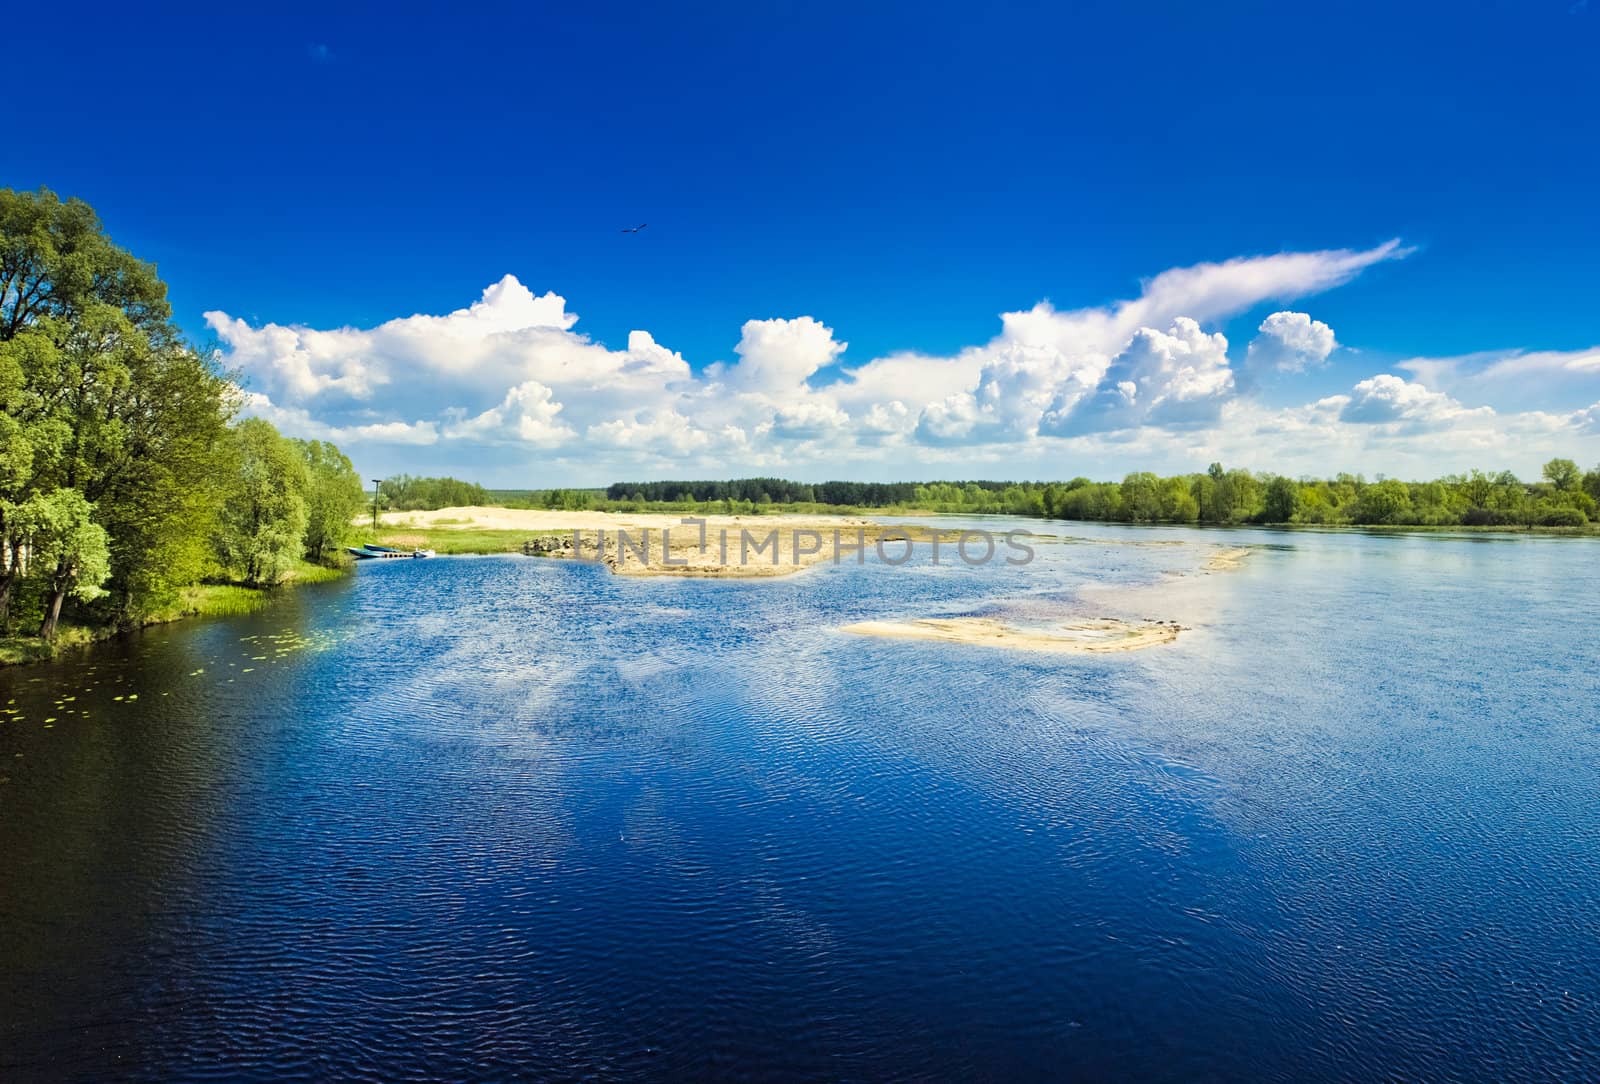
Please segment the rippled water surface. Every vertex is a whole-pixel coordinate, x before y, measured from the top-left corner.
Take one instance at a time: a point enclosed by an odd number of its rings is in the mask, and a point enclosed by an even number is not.
[[[251,618],[171,626],[47,667],[0,671],[0,825],[0,1078],[258,1079],[756,1076],[814,1078],[1594,1078],[1600,1070],[1600,602],[1593,585],[1600,545],[1584,540],[1117,529],[1071,526],[1028,567],[843,566],[767,583],[619,579],[592,565],[510,557],[387,562],[335,584],[297,589]],[[1179,620],[1191,627],[1175,644],[1123,655],[1058,657],[840,634],[853,619],[997,612],[1029,621],[1100,613]],[[1215,543],[1261,546],[1236,572],[1198,572]]]

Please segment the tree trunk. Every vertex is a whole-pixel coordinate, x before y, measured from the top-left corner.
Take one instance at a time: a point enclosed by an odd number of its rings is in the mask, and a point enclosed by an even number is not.
[[[40,637],[47,641],[53,641],[55,637],[60,614],[66,591],[66,586],[53,586],[49,605],[46,610],[44,619],[40,629]]]
[[[20,580],[22,569],[22,542],[12,539],[9,544],[0,539],[0,634],[10,633],[10,615],[9,608],[15,584]]]
[[[41,638],[47,641],[54,641],[64,598],[73,581],[72,565],[64,557],[57,564],[53,574],[49,579],[50,593],[49,600],[39,634]]]

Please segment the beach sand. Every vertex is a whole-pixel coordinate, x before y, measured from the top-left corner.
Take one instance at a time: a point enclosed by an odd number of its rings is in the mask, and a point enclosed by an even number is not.
[[[1131,622],[1110,618],[1065,622],[1047,626],[1015,626],[993,618],[956,617],[890,621],[870,621],[844,626],[842,631],[867,636],[926,640],[1062,654],[1110,653],[1136,650],[1174,641],[1182,629],[1178,624],[1165,622]]]
[[[880,524],[862,517],[814,515],[704,516],[704,530],[675,513],[619,513],[478,507],[460,507],[426,511],[384,513],[380,522],[395,529],[526,531],[532,555],[562,559],[599,560],[618,575],[714,578],[767,578],[789,575],[826,562],[849,563],[863,560],[855,547],[864,544],[866,562],[879,562],[875,548],[881,540],[891,562],[900,559],[906,544],[892,540],[908,538],[920,548],[931,544],[933,528]],[[960,532],[940,529],[940,543],[956,543]],[[626,535],[628,545],[621,544],[619,531]]]

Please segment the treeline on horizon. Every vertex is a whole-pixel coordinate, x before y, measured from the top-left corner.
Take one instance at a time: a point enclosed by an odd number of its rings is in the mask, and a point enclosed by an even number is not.
[[[1543,467],[1542,480],[1528,484],[1510,472],[1473,471],[1420,483],[1342,473],[1330,479],[1296,478],[1212,465],[1204,472],[1164,477],[1146,471],[1129,474],[1121,482],[1095,482],[1082,476],[1065,482],[978,481],[871,483],[836,481],[813,484],[773,478],[702,481],[619,482],[602,491],[550,490],[530,494],[543,507],[642,507],[654,505],[749,513],[776,505],[1020,515],[1073,520],[1142,523],[1581,527],[1594,520],[1600,496],[1600,465],[1585,474],[1572,459],[1553,459]]]
[[[22,627],[52,641],[64,619],[97,628],[129,628],[184,611],[185,589],[201,584],[259,587],[279,582],[302,561],[323,559],[336,550],[363,503],[362,485],[349,460],[332,443],[286,439],[262,418],[235,420],[242,392],[211,355],[188,344],[173,321],[166,288],[153,267],[112,243],[93,210],[80,200],[0,187],[0,635]]]

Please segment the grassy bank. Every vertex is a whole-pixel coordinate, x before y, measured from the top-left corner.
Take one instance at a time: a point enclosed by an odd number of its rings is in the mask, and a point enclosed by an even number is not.
[[[345,575],[350,566],[331,567],[302,560],[290,572],[285,580],[275,587],[263,588],[234,584],[197,584],[181,588],[177,599],[169,606],[146,615],[139,626],[146,627],[198,617],[236,616],[252,612],[267,603],[276,591],[288,586],[330,581]],[[65,652],[113,637],[128,630],[114,626],[92,626],[62,622],[54,642],[48,643],[32,635],[0,636],[0,667],[45,661]]]
[[[538,532],[521,529],[502,530],[457,526],[417,526],[403,525],[388,525],[362,536],[374,544],[404,549],[417,548],[431,549],[442,555],[494,554],[520,552],[523,543],[536,534],[553,532]]]

